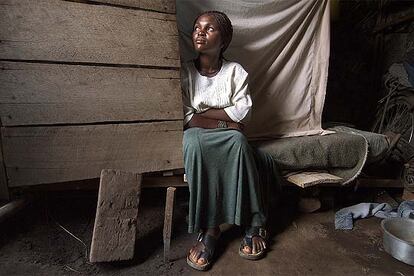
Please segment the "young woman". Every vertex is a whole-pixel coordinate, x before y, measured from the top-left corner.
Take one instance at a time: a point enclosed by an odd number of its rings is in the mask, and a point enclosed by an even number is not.
[[[184,64],[182,70],[183,99],[185,116],[184,122],[185,128],[183,143],[185,168],[190,190],[189,215],[189,232],[200,232],[195,244],[189,251],[186,263],[198,270],[205,270],[210,267],[216,245],[220,235],[219,225],[225,223],[244,226],[246,231],[239,250],[240,256],[249,259],[258,259],[264,255],[266,247],[266,232],[263,227],[265,223],[263,184],[258,171],[258,163],[264,164],[250,146],[242,132],[244,122],[248,117],[252,104],[247,81],[248,75],[241,65],[224,59],[223,54],[231,41],[233,30],[229,18],[223,13],[215,11],[207,11],[198,16],[195,21],[192,36],[193,45],[198,57],[194,60]]]

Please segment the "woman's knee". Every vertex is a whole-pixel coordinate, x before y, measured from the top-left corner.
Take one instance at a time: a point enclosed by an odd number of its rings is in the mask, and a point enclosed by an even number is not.
[[[243,147],[248,146],[248,141],[244,134],[239,131],[233,131],[231,139],[234,145],[238,147]]]

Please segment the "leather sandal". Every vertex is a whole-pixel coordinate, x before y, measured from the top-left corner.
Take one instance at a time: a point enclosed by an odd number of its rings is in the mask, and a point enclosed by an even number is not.
[[[187,256],[187,264],[193,268],[197,270],[202,271],[208,270],[211,266],[214,253],[218,238],[215,237],[204,232],[200,232],[197,237],[197,241],[193,248],[195,248],[199,247],[202,253],[201,253],[199,258],[202,258],[206,260],[206,263],[202,265],[193,262],[193,261],[190,257],[190,252]]]
[[[266,247],[259,251],[260,252],[252,253],[245,253],[243,250],[246,245],[251,248],[252,251],[253,247],[253,238],[256,237],[261,237],[265,242],[266,244],[267,238],[267,231],[262,227],[250,227],[246,232],[244,237],[240,245],[239,251],[239,255],[243,258],[250,260],[256,260],[260,259],[265,256],[266,251]]]

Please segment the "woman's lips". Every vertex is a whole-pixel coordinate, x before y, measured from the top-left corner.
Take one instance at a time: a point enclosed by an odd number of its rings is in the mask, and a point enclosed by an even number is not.
[[[206,40],[204,39],[196,39],[196,43],[199,44],[205,44],[206,42]]]

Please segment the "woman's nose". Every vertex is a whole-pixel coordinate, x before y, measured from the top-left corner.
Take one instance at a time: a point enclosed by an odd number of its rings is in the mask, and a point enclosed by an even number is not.
[[[204,36],[207,34],[204,32],[205,31],[200,29],[197,34],[199,36]]]

